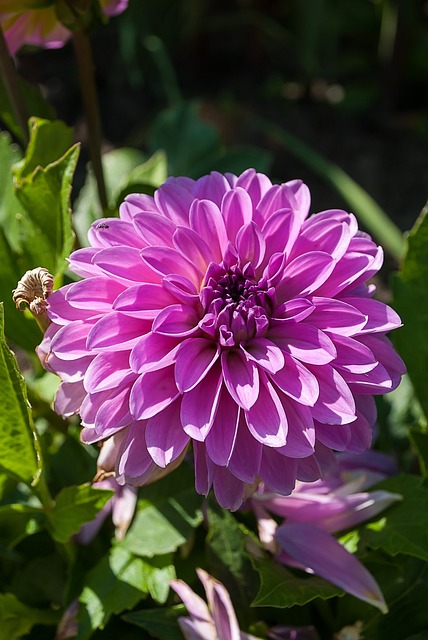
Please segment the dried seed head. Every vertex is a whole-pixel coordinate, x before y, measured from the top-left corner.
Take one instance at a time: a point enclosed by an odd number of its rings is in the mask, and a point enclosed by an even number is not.
[[[17,308],[23,311],[28,308],[38,321],[42,329],[46,329],[49,323],[49,320],[46,314],[47,303],[47,299],[53,288],[53,277],[46,268],[38,267],[37,268],[27,271],[18,283],[16,289],[13,290],[13,299]]]

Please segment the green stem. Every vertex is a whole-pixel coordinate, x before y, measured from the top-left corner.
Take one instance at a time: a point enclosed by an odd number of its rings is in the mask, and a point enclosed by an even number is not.
[[[325,159],[319,154],[299,139],[281,127],[263,119],[257,118],[252,120],[252,125],[256,128],[272,138],[277,143],[309,167],[320,176],[336,190],[348,204],[351,209],[367,229],[383,246],[393,258],[399,261],[402,255],[403,247],[403,237],[400,230],[383,210],[369,194],[345,172],[341,168]]]
[[[33,488],[35,494],[36,494],[40,501],[47,516],[51,511],[54,505],[54,501],[51,495],[44,476],[43,471],[38,480],[37,484]]]
[[[28,123],[28,113],[22,95],[20,88],[17,74],[14,63],[9,53],[3,32],[0,25],[0,70],[4,85],[12,107],[14,111],[20,128],[22,133],[22,137],[25,143],[28,144],[29,138]]]
[[[94,173],[96,180],[99,199],[103,211],[108,211],[108,203],[104,176],[101,157],[101,129],[99,113],[97,93],[95,81],[94,66],[90,41],[88,36],[84,29],[79,29],[72,32],[75,55],[77,63],[86,120],[90,155]]]

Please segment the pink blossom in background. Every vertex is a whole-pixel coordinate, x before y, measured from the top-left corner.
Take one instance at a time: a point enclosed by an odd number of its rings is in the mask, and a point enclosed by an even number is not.
[[[55,9],[55,0],[48,2],[42,2],[24,3],[24,8],[19,7],[20,2],[9,0],[0,0],[0,25],[3,31],[10,54],[15,55],[22,46],[26,44],[47,48],[60,48],[68,41],[71,35],[70,31],[59,22]],[[108,16],[118,15],[127,8],[128,0],[99,0],[102,11]],[[35,8],[25,8],[25,5],[34,5]]]
[[[183,580],[172,580],[170,584],[172,588],[178,595],[185,605],[190,616],[178,618],[178,623],[186,640],[259,640],[253,636],[240,631],[235,612],[229,594],[223,584],[216,580],[202,569],[197,569],[197,574],[203,585],[207,596],[208,606]]]
[[[402,323],[394,310],[373,298],[375,287],[367,282],[380,268],[384,255],[367,234],[359,232],[355,217],[341,210],[328,210],[308,217],[311,197],[307,186],[298,180],[274,186],[266,176],[249,169],[239,176],[214,172],[199,179],[170,178],[153,195],[128,195],[120,209],[120,217],[95,221],[89,232],[90,247],[79,249],[70,256],[70,269],[84,278],[51,294],[47,311],[52,322],[38,351],[43,365],[63,378],[54,405],[61,415],[81,414],[83,440],[89,444],[114,436],[121,440],[116,453],[117,482],[141,485],[153,475],[155,469],[178,464],[192,442],[197,492],[207,495],[212,487],[221,506],[235,511],[262,480],[267,491],[288,495],[297,481],[314,482],[336,462],[332,450],[359,453],[370,447],[376,412],[373,395],[387,393],[397,387],[405,368],[385,334]]]
[[[357,457],[348,455],[340,460],[334,471],[323,479],[310,484],[298,483],[291,496],[282,496],[261,490],[253,495],[249,503],[257,518],[260,538],[265,548],[274,553],[279,562],[314,573],[339,586],[346,591],[386,612],[387,608],[381,592],[376,582],[367,569],[330,534],[349,529],[376,516],[389,506],[402,499],[400,495],[380,490],[369,492],[361,491],[386,478],[394,468],[391,457],[378,452],[370,451]],[[270,513],[285,519],[279,526]],[[321,547],[324,553],[318,552]]]

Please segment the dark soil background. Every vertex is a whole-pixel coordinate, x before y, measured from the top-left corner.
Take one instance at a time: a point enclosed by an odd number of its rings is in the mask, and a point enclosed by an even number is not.
[[[249,143],[271,151],[273,160],[271,177],[283,181],[298,177],[308,182],[312,191],[314,210],[345,207],[339,196],[290,151],[278,147],[255,123],[260,116],[284,127],[330,161],[335,162],[369,192],[402,230],[410,229],[428,197],[428,3],[417,0],[221,0],[130,0],[128,10],[94,33],[93,42],[104,134],[104,147],[135,146],[145,150],[150,125],[157,114],[179,97],[199,100],[201,118],[216,124],[226,145]],[[84,136],[82,110],[72,45],[56,51],[20,52],[19,70],[27,79],[40,84],[44,93],[55,106],[59,118],[77,126],[77,138]]]

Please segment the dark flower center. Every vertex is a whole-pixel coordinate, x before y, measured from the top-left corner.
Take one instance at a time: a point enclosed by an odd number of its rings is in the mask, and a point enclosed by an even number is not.
[[[206,283],[201,292],[200,297],[204,314],[199,326],[206,333],[220,342],[221,346],[230,347],[243,343],[256,336],[260,337],[265,335],[269,326],[269,319],[273,306],[274,291],[269,289],[264,281],[256,281],[252,267],[248,265],[243,269],[235,265],[227,269],[216,264],[207,274]]]

